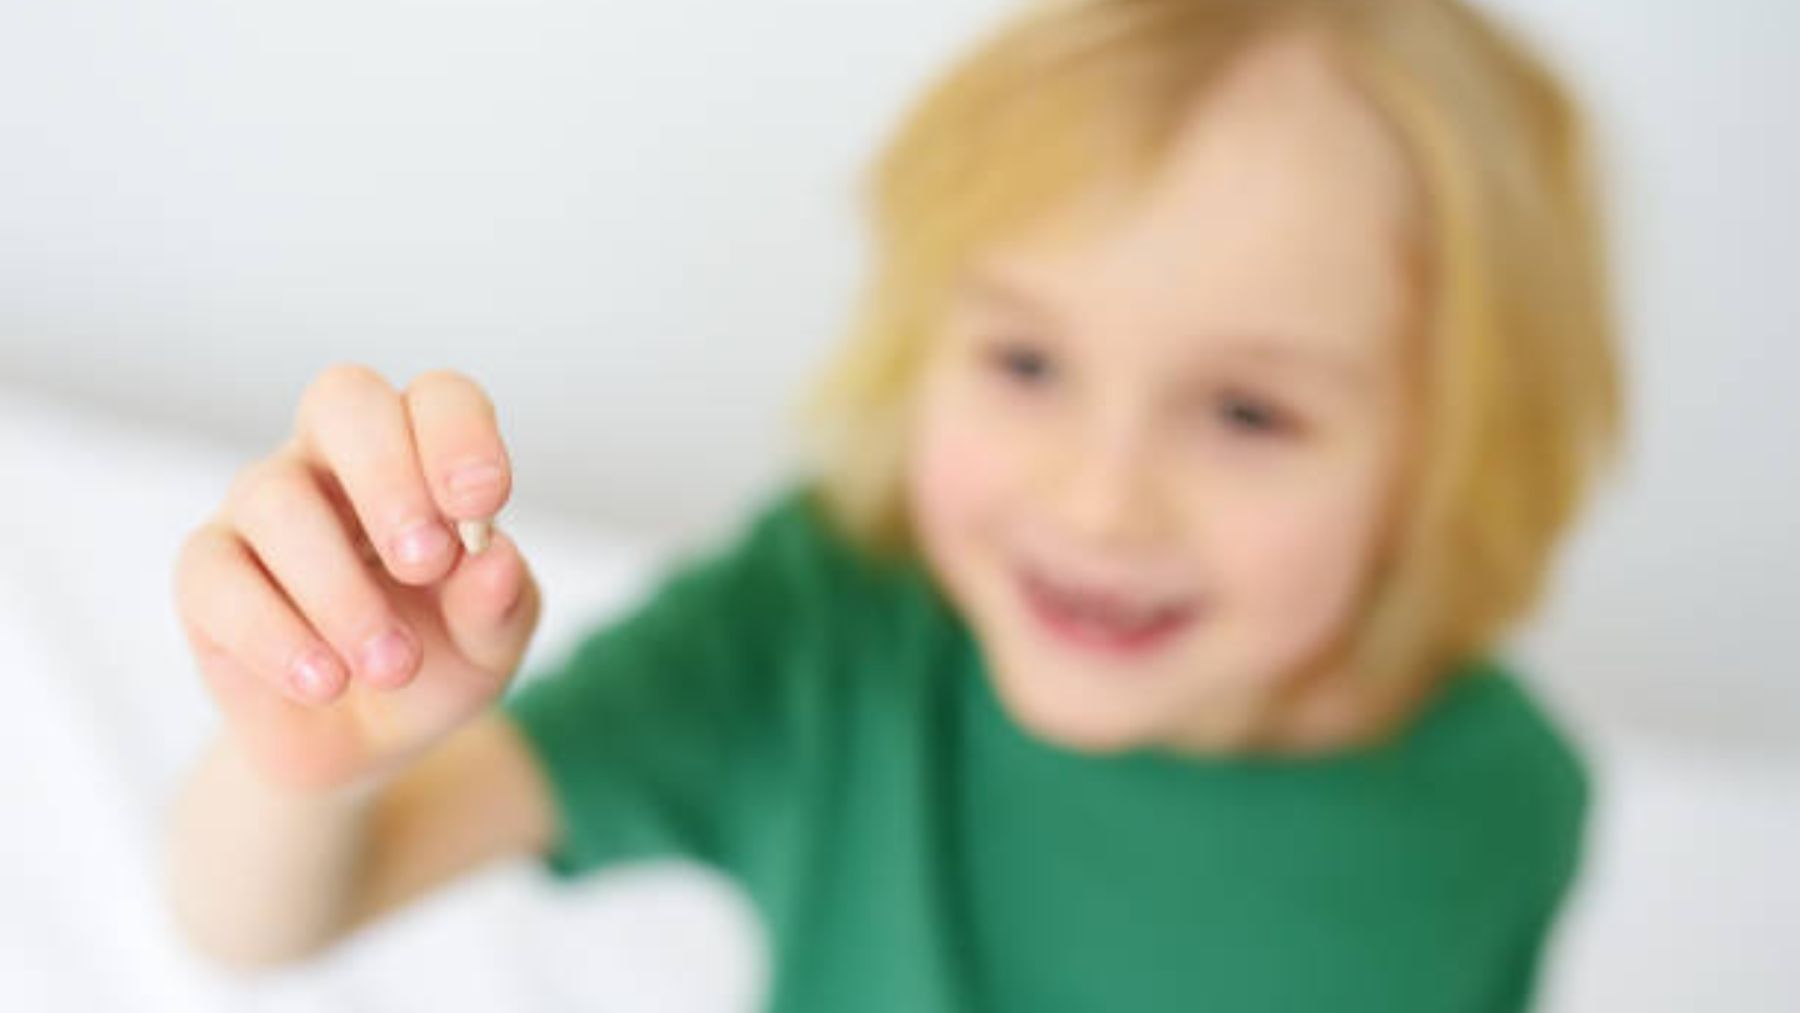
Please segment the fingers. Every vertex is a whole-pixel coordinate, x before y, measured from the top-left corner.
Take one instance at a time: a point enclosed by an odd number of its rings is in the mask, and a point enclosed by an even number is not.
[[[399,582],[420,586],[441,579],[455,562],[453,540],[421,471],[404,401],[380,375],[364,366],[342,365],[325,370],[303,395],[296,422],[296,450],[337,482],[388,572]]]
[[[536,625],[541,605],[539,590],[515,543],[504,532],[494,531],[490,547],[480,555],[467,556],[443,586],[439,601],[447,632],[460,653],[482,669],[500,676],[510,675],[519,664]]]
[[[422,374],[409,385],[405,397],[421,466],[433,496],[444,515],[458,521],[485,520],[499,512],[510,492],[511,476],[509,460],[501,440],[493,406],[477,384],[456,372],[440,370]]]
[[[350,676],[329,644],[294,610],[234,532],[219,524],[210,523],[194,531],[184,543],[178,557],[176,593],[183,622],[267,685],[295,701],[308,704],[326,704],[341,694]]]
[[[322,372],[301,397],[292,441],[240,473],[217,516],[190,534],[177,558],[175,592],[182,626],[215,699],[267,768],[298,786],[334,784],[441,735],[490,703],[518,666],[537,621],[539,593],[511,538],[498,534],[487,551],[457,551],[455,525],[487,525],[511,495],[511,469],[491,404],[476,383],[444,370],[420,375],[403,394],[366,366],[340,365]]]
[[[491,402],[474,381],[450,370],[434,370],[417,377],[402,396],[375,372],[363,366],[341,365],[324,371],[303,396],[296,427],[297,450],[333,479],[389,572],[402,583],[421,585],[440,580],[455,562],[450,523],[456,524],[469,552],[479,552],[487,539],[486,523],[503,507],[511,492],[511,467]]]
[[[294,454],[280,453],[245,470],[228,499],[229,516],[244,543],[296,609],[331,646],[340,660],[354,665],[357,675],[378,688],[395,688],[412,680],[422,655],[417,637],[394,613],[375,576],[358,556],[350,535],[309,465]]]

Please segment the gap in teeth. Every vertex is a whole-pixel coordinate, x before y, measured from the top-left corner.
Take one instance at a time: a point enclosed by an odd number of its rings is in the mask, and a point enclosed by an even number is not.
[[[1113,628],[1128,629],[1142,629],[1162,620],[1176,611],[1173,607],[1156,603],[1116,605],[1109,603],[1104,597],[1085,595],[1057,589],[1058,600],[1067,609],[1087,623]]]
[[[1120,600],[1102,593],[1092,594],[1054,579],[1040,572],[1031,574],[1030,578],[1056,607],[1084,625],[1113,631],[1136,632],[1172,618],[1185,607],[1182,601],[1163,598],[1131,600],[1121,606],[1107,604]]]

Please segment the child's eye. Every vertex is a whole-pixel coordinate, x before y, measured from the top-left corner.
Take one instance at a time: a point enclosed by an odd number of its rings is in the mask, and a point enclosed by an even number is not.
[[[1219,398],[1216,408],[1218,418],[1230,429],[1250,436],[1269,436],[1285,434],[1294,428],[1292,421],[1283,411],[1268,402],[1237,394],[1226,394]]]
[[[1035,386],[1046,382],[1052,377],[1053,369],[1049,356],[1040,349],[1022,342],[1002,342],[996,344],[989,350],[988,357],[991,364],[1007,378],[1022,384]]]

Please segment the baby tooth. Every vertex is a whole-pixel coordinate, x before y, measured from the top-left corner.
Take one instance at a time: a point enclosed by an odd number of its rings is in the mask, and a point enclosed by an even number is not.
[[[458,522],[457,529],[463,545],[468,554],[473,555],[481,553],[489,544],[491,532],[491,522],[486,520],[466,520]]]

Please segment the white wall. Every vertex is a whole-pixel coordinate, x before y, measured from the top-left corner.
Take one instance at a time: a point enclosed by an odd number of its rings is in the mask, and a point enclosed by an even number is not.
[[[252,449],[274,443],[306,378],[337,358],[371,361],[397,382],[436,364],[466,369],[492,388],[519,454],[521,493],[635,524],[690,528],[735,511],[743,491],[774,472],[785,405],[841,326],[862,254],[854,207],[855,172],[917,82],[998,3],[834,0],[539,2],[408,0],[292,4],[6,1],[0,21],[0,379],[76,394],[126,410],[226,431]]]
[[[337,358],[368,360],[399,381],[433,364],[465,368],[490,386],[517,454],[521,497],[623,523],[687,534],[737,512],[747,492],[780,473],[784,405],[840,327],[861,264],[853,176],[914,86],[1007,3],[1002,0],[663,0],[636,2],[383,0],[296,4],[7,0],[0,20],[0,382],[64,393],[134,415],[201,426],[257,451],[278,439],[304,378]],[[1790,55],[1800,11],[1782,0],[1689,3],[1496,1],[1548,40],[1600,109],[1612,160],[1637,417],[1630,466],[1568,558],[1566,581],[1528,645],[1560,692],[1600,699],[1630,719],[1741,746],[1779,746],[1800,729],[1799,624],[1800,413],[1790,392],[1800,368],[1795,300],[1800,73]]]
[[[1793,393],[1800,371],[1800,112],[1800,66],[1793,58],[1800,8],[1783,0],[1739,0],[1705,4],[1588,0],[1495,0],[1547,43],[1595,107],[1613,174],[1611,195],[1632,383],[1633,445],[1623,473],[1569,552],[1559,592],[1528,639],[1534,656],[1556,676],[1554,690],[1581,699],[1582,709],[1657,727],[1713,749],[1800,751],[1800,401]]]

